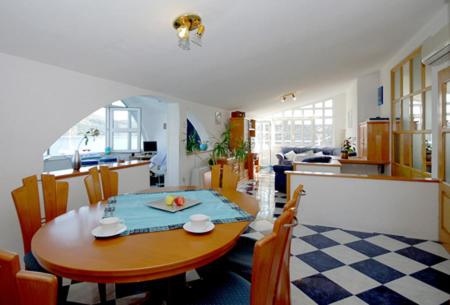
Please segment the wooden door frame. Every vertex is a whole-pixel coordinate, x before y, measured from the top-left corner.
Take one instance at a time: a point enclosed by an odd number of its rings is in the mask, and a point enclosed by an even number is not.
[[[439,153],[439,167],[438,174],[441,181],[439,189],[439,237],[445,248],[450,252],[450,231],[444,227],[444,197],[450,198],[450,184],[445,181],[445,161],[446,163],[445,156],[445,134],[450,133],[450,129],[446,122],[446,111],[444,111],[445,104],[443,103],[444,97],[447,93],[446,86],[443,85],[450,80],[450,67],[447,67],[438,72],[438,91],[439,105],[438,109],[439,125],[439,138],[440,136],[438,155]]]

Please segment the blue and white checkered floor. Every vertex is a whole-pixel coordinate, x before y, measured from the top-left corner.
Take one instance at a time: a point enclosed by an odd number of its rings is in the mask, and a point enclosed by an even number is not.
[[[295,228],[292,243],[291,270],[291,281],[292,305],[323,305],[327,304],[346,305],[372,304],[376,305],[429,304],[450,304],[450,256],[442,246],[436,242],[383,234],[358,232],[343,229],[312,225],[300,225]],[[257,218],[265,223],[281,212],[282,207],[286,201],[286,195],[274,192],[273,174],[261,174],[257,183],[251,182],[240,185],[238,189],[260,199],[261,211]],[[98,290],[95,284],[79,283],[66,286],[69,304],[98,304]],[[107,285],[109,304],[141,304],[148,299],[145,294],[131,295],[125,291],[115,291],[113,285]],[[247,235],[260,239],[268,228],[252,226]]]

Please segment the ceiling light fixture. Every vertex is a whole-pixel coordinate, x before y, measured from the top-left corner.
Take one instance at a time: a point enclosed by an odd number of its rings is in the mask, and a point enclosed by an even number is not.
[[[291,92],[289,93],[288,93],[282,96],[281,101],[282,103],[286,102],[288,98],[293,98],[291,99],[295,101],[296,100],[296,96],[295,93]]]
[[[179,39],[178,41],[178,45],[181,49],[186,50],[190,50],[190,44],[191,42],[201,47],[202,43],[202,37],[205,31],[205,27],[202,23],[201,19],[198,15],[194,14],[185,14],[176,18],[173,24],[174,28],[177,30],[177,34]],[[196,33],[191,36],[190,32],[196,30]]]

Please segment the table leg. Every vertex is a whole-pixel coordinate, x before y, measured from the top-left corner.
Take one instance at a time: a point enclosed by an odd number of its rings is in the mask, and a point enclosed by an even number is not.
[[[102,304],[106,304],[107,299],[106,294],[106,284],[102,283],[98,283],[98,287],[100,299],[100,303]]]

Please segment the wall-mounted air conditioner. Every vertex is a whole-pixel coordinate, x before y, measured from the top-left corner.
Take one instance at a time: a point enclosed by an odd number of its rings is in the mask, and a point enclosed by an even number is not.
[[[438,32],[434,35],[426,39],[422,47],[422,63],[426,65],[437,65],[450,60],[450,24],[447,24]]]

